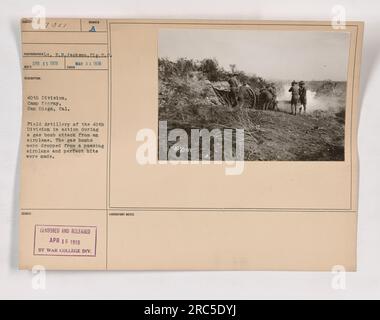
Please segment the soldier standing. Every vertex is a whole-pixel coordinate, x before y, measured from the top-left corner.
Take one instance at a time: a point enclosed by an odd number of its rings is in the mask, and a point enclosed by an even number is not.
[[[272,102],[271,109],[277,111],[279,110],[278,107],[277,95],[277,91],[276,87],[274,83],[270,83],[268,91],[272,94]]]
[[[242,87],[241,85],[240,91],[238,95],[238,100],[240,108],[254,108],[255,106],[255,95],[253,90],[249,84],[248,81],[244,81]]]
[[[228,82],[230,86],[231,97],[233,105],[234,108],[238,103],[238,98],[239,84],[238,80],[236,76],[236,74],[232,74],[234,75],[228,80]]]
[[[301,113],[302,109],[302,107],[303,105],[304,113],[306,113],[307,97],[307,90],[304,81],[300,81],[299,86],[300,101],[301,105],[300,110],[299,108],[299,113]]]
[[[290,84],[292,85],[290,89],[289,88],[289,93],[290,91],[292,95],[291,100],[291,114],[297,115],[297,107],[299,100],[300,97],[299,92],[299,87],[296,81],[294,81]],[[293,111],[293,106],[294,108],[294,114]]]

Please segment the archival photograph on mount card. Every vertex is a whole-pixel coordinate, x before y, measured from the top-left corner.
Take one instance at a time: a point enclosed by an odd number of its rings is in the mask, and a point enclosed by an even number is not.
[[[161,28],[158,37],[158,66],[159,88],[158,98],[159,144],[159,160],[227,160],[224,149],[232,146],[231,157],[237,156],[239,145],[242,149],[242,160],[249,161],[345,161],[345,131],[347,80],[349,62],[350,32],[335,32],[300,30],[261,30],[186,28]],[[207,148],[201,143],[193,145],[195,134],[208,141]],[[182,141],[169,133],[174,130],[188,134]],[[242,142],[238,140],[239,132]]]
[[[331,271],[333,266],[343,266],[346,271],[355,271],[357,258],[358,160],[359,77],[364,23],[349,21],[341,28],[335,28],[331,21],[143,20],[82,18],[78,19],[48,18],[41,29],[35,29],[34,19],[26,18],[21,20],[23,108],[20,162],[19,247],[19,268],[32,270],[38,265],[47,270],[154,270],[191,271],[211,270],[304,271]]]

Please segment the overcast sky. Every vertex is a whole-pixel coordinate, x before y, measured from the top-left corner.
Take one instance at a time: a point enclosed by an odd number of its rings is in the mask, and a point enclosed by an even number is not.
[[[180,57],[196,59],[215,58],[226,70],[230,70],[229,64],[236,64],[237,69],[266,78],[284,80],[324,80],[328,79],[335,80],[347,80],[347,74],[349,47],[349,33],[339,32],[289,31],[223,30],[197,29],[161,29],[159,33],[159,56],[168,58],[174,61]]]

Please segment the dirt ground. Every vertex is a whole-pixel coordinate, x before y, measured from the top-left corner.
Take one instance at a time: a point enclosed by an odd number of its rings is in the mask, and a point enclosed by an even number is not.
[[[281,112],[261,111],[263,114],[260,127],[253,133],[257,140],[257,144],[249,144],[245,146],[246,156],[249,160],[287,160],[310,161],[344,161],[344,126],[343,121],[332,113],[322,112],[314,112],[310,114],[303,114],[295,116],[290,114],[288,110],[282,110]]]
[[[221,106],[199,109],[196,114],[189,114],[180,119],[167,121],[169,128],[181,128],[189,131],[193,128],[205,128],[209,130],[216,128],[222,129],[227,128],[241,128],[245,130],[245,160],[254,161],[344,161],[344,115],[323,111],[316,111],[295,116],[290,114],[290,106],[285,103],[279,103],[280,111],[267,111],[247,109],[241,110],[235,110]],[[164,114],[160,115],[160,120],[167,120]]]

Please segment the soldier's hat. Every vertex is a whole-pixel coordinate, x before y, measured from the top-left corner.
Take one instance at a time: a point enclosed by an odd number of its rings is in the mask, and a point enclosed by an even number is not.
[[[297,83],[294,79],[291,84],[292,85],[297,84]]]
[[[304,85],[306,83],[304,81],[300,81],[299,83],[300,85]]]

